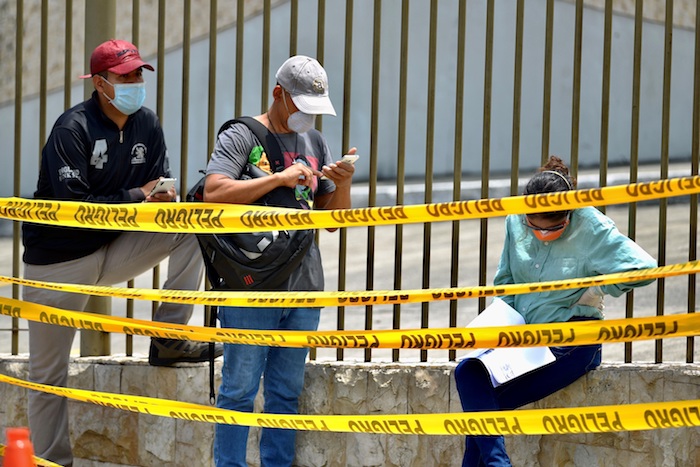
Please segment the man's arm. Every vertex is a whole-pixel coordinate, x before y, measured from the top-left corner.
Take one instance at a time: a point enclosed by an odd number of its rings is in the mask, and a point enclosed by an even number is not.
[[[251,204],[276,188],[285,186],[293,189],[297,185],[310,185],[314,176],[321,175],[320,173],[303,164],[294,164],[282,171],[267,176],[244,180],[235,180],[226,175],[214,173],[207,176],[204,188],[204,201],[209,202],[231,203],[236,204]]]

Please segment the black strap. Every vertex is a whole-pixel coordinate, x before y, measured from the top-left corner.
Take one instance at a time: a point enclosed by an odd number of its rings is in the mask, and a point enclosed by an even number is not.
[[[216,344],[213,342],[209,342],[209,374],[210,396],[210,404],[214,406],[216,398],[215,389],[215,376],[214,372],[215,360],[215,348]],[[215,304],[210,307],[210,318],[209,327],[216,327],[216,324],[218,308]]]
[[[259,141],[262,145],[268,157],[273,173],[284,170],[284,161],[282,153],[278,143],[274,135],[261,123],[252,117],[245,116],[229,120],[223,124],[219,130],[218,134],[220,134],[234,124],[239,123],[246,125]]]

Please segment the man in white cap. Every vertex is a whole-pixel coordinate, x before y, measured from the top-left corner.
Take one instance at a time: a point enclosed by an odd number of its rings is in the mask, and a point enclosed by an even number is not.
[[[170,202],[176,199],[175,187],[161,193],[150,194],[160,177],[170,177],[167,152],[162,129],[155,114],[142,106],[145,99],[145,84],[142,74],[144,68],[153,71],[153,67],[142,60],[136,46],[124,40],[110,40],[98,46],[92,53],[89,73],[81,78],[91,78],[95,89],[91,98],[68,110],[58,118],[43,150],[35,198],[103,203],[154,202]],[[197,290],[201,283],[203,266],[195,235],[69,228],[24,222],[23,227],[25,278],[39,281],[99,285],[122,283],[148,270],[169,256],[168,277],[163,288]],[[63,465],[72,465],[73,459],[68,429],[67,398],[30,390],[28,415],[34,449],[38,456]],[[29,379],[34,382],[62,386],[67,384],[68,364],[76,329],[29,321],[30,348]],[[153,365],[170,365],[177,362],[196,362],[209,360],[209,344],[167,339],[152,339],[148,361]],[[89,297],[85,295],[38,288],[24,287],[22,296],[26,301],[73,311],[84,311]],[[156,321],[186,324],[192,315],[193,305],[162,303],[153,315]],[[220,355],[224,350],[219,346],[214,353]]]
[[[347,209],[351,207],[350,190],[354,168],[353,164],[334,159],[324,137],[313,128],[316,114],[336,115],[329,97],[327,74],[316,59],[300,55],[289,58],[276,72],[277,83],[272,92],[274,100],[267,113],[253,117],[265,126],[276,138],[284,157],[283,166],[276,167],[261,150],[262,145],[245,124],[237,123],[220,133],[208,167],[204,193],[204,201],[251,204],[271,191],[280,188],[293,190],[300,209]],[[298,410],[298,401],[303,385],[307,348],[272,347],[225,344],[222,380],[217,401],[217,407],[252,413],[255,398],[263,375],[265,403],[264,410],[268,413],[296,414]],[[219,317],[222,328],[311,331],[318,329],[320,308],[267,308],[219,307]],[[247,426],[219,424],[216,428],[214,454],[216,466],[246,466]],[[260,440],[261,466],[291,466],[294,459],[296,431],[292,430],[263,428]],[[314,242],[298,267],[278,291],[320,291],[324,290],[323,271],[318,248]],[[249,162],[267,171],[270,175],[246,180],[239,179]],[[356,153],[353,147],[347,154]]]

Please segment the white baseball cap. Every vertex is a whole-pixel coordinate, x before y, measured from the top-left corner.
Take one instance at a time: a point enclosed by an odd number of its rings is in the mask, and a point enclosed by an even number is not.
[[[275,76],[278,84],[289,93],[296,107],[303,113],[316,115],[322,114],[337,115],[329,97],[328,82],[327,75],[324,69],[316,59],[307,56],[297,55],[286,60],[278,70]]]

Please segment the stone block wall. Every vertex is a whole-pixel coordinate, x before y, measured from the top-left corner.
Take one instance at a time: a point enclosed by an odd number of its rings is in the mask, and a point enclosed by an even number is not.
[[[452,376],[455,363],[386,364],[346,362],[312,362],[307,365],[306,387],[300,404],[300,414],[379,414],[460,412],[460,404]],[[212,424],[127,412],[86,403],[70,401],[71,430],[76,458],[75,467],[160,466],[211,466]],[[529,467],[542,466],[700,466],[700,428],[681,428],[599,434],[520,436],[507,437],[506,444],[514,465]],[[296,466],[451,466],[460,464],[464,444],[461,436],[378,435],[346,433],[298,432]],[[565,389],[527,408],[548,408],[625,404],[700,399],[700,364],[605,364],[597,370]],[[191,364],[173,368],[151,368],[144,359],[117,357],[74,358],[70,368],[69,387],[161,398],[208,405],[208,365]],[[26,425],[26,390],[0,382],[0,428]],[[0,356],[0,374],[27,379],[27,356]],[[260,430],[252,427],[248,450],[250,465],[260,465],[256,447]]]

